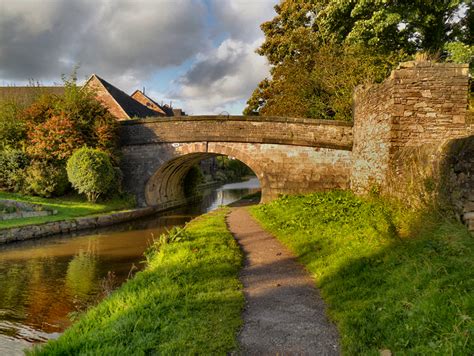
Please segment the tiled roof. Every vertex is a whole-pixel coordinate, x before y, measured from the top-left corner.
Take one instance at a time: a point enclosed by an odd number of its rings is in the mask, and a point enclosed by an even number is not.
[[[142,104],[164,116],[166,116],[167,115],[162,106],[160,105],[151,98],[149,97],[144,93],[140,90],[136,90],[131,96],[132,98],[136,100]]]
[[[137,117],[144,118],[142,117],[159,116],[156,112],[148,108],[137,101],[121,90],[117,88],[100,77],[95,74],[94,73],[88,81],[88,83],[91,79],[96,78],[113,98],[120,107],[125,111],[129,118]]]

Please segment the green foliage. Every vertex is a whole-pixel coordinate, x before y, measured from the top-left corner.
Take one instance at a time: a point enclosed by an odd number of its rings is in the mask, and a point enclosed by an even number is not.
[[[351,120],[352,92],[356,85],[365,82],[379,82],[399,62],[418,52],[425,52],[428,58],[439,58],[445,56],[444,49],[454,50],[447,44],[457,41],[472,46],[472,2],[462,0],[442,1],[430,0],[416,1],[342,0],[328,1],[284,0],[275,7],[277,14],[275,18],[261,25],[266,39],[257,51],[261,55],[266,56],[272,67],[271,71],[272,77],[264,79],[255,90],[248,102],[243,114],[252,115],[277,115],[346,120]],[[449,56],[459,56],[453,51]],[[459,10],[467,7],[466,13]]]
[[[216,174],[216,179],[222,181],[234,181],[238,180],[247,175],[252,175],[254,174],[252,170],[242,162],[236,159],[230,158],[227,156],[217,156],[216,159],[218,170]]]
[[[55,110],[60,113],[66,113],[75,123],[79,134],[86,145],[90,147],[101,149],[109,154],[116,164],[118,160],[118,153],[117,144],[118,146],[117,131],[118,125],[117,121],[100,102],[95,99],[95,93],[87,88],[77,87],[75,73],[73,73],[69,79],[63,76],[63,80],[65,87],[65,94],[55,106]]]
[[[470,68],[471,76],[474,76],[474,45],[470,45],[459,42],[452,42],[445,45],[445,49],[447,52],[447,59],[455,63],[470,63]]]
[[[25,123],[20,114],[21,110],[20,105],[12,101],[0,101],[0,150],[3,150],[7,148],[21,148],[26,137],[26,128]]]
[[[23,186],[25,175],[25,170],[29,163],[29,160],[24,152],[20,150],[16,149],[5,149],[0,152],[0,189],[4,190],[17,192],[21,190]]]
[[[400,57],[396,56],[383,56],[372,53],[355,46],[327,45],[321,45],[317,51],[311,55],[311,59],[306,62],[287,59],[273,69],[271,81],[265,80],[253,94],[244,113],[249,114],[259,114],[265,116],[286,116],[303,117],[319,119],[333,119],[347,121],[352,120],[352,99],[354,88],[359,84],[374,81],[382,81],[387,75],[391,67],[398,62]]]
[[[65,168],[61,165],[44,161],[34,161],[26,168],[25,175],[25,180],[23,189],[25,193],[36,195],[43,197],[61,196],[65,193],[69,185]]]
[[[29,145],[27,151],[32,157],[37,159],[46,160],[57,163],[63,162],[71,156],[72,152],[81,147],[85,143],[79,132],[75,121],[64,115],[56,115],[47,118],[45,122],[38,125],[30,123],[30,128],[28,132],[28,141]]]
[[[63,96],[42,95],[21,114],[27,124],[28,142],[28,153],[37,159],[48,160],[56,162],[63,162],[69,158],[73,151],[85,145],[95,148],[99,148],[108,153],[116,163],[118,162],[117,137],[117,121],[94,97],[94,93],[89,90],[77,86],[74,75],[69,79],[64,78],[65,92]]]
[[[104,195],[110,191],[110,187],[114,186],[117,176],[115,171],[107,154],[97,149],[93,149],[85,147],[74,152],[67,163],[67,176],[73,187],[81,194],[85,194],[89,202],[96,202],[100,195]]]
[[[191,197],[196,196],[199,192],[197,188],[199,184],[201,184],[204,180],[204,178],[200,168],[197,166],[192,166],[186,175],[184,179],[183,185],[184,191],[186,197]]]
[[[238,277],[243,258],[239,247],[227,229],[225,221],[226,210],[220,210],[194,220],[186,226],[185,233],[180,229],[175,230],[165,244],[158,242],[149,249],[147,268],[143,271],[138,273],[98,305],[91,309],[56,340],[52,340],[34,349],[30,354],[43,355],[91,354],[104,355],[131,355],[156,354],[171,355],[194,354],[227,354],[238,349],[236,335],[241,325],[241,313],[244,303],[241,284]]]
[[[252,213],[264,226],[293,251],[314,277],[328,306],[329,315],[335,322],[339,330],[344,354],[379,354],[380,350],[388,349],[395,354],[439,354],[468,355],[474,352],[474,344],[472,336],[474,312],[472,307],[474,288],[474,241],[465,227],[457,222],[448,220],[434,212],[415,212],[379,198],[360,198],[349,192],[336,191],[325,193],[316,193],[304,196],[287,196],[273,202],[252,208]]]
[[[156,240],[154,237],[152,245],[144,252],[144,255],[147,263],[150,264],[157,256],[160,251],[167,245],[171,243],[175,243],[190,238],[185,227],[175,226],[170,229],[166,229],[166,233],[161,234]]]
[[[401,49],[411,54],[420,51],[436,54],[441,51],[445,43],[452,41],[463,31],[462,22],[456,15],[464,4],[469,5],[469,1],[459,0],[440,1],[436,0],[392,1],[366,0],[352,1],[337,0],[325,3],[317,16],[318,27],[324,37],[333,39],[339,42],[356,43],[375,48],[386,53],[397,51]]]

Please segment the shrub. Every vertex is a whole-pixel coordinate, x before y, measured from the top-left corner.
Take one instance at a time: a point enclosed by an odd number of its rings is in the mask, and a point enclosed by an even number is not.
[[[25,153],[20,150],[16,149],[7,149],[0,152],[0,189],[16,192],[22,190],[25,173],[24,175],[25,170],[28,165],[29,161]]]
[[[110,191],[110,187],[116,184],[117,175],[108,155],[100,150],[83,147],[73,153],[67,163],[67,172],[68,178],[74,188],[80,193],[84,193],[89,201],[95,202],[101,194],[103,195]]]
[[[31,127],[29,131],[28,136],[31,145],[27,149],[29,154],[33,157],[44,160],[49,160],[57,162],[61,162],[70,157],[73,151],[82,146],[84,142],[80,134],[74,121],[64,114],[52,116],[40,125],[33,125],[36,127]]]
[[[116,120],[101,103],[94,98],[94,92],[77,86],[73,76],[71,80],[64,79],[65,91],[63,96],[45,95],[40,96],[29,107],[22,111],[20,116],[27,124],[28,153],[35,159],[53,161],[61,164],[68,159],[75,150],[85,145],[105,151],[113,158],[114,162],[118,163],[117,136],[117,124]]]
[[[45,161],[35,161],[26,169],[25,184],[25,192],[28,193],[44,197],[59,196],[64,194],[69,184],[67,178],[65,169],[63,165],[59,165]]]
[[[4,149],[8,147],[12,147],[16,148],[21,146],[21,144],[26,137],[26,129],[25,125],[24,120],[22,120],[19,114],[20,112],[20,106],[13,101],[4,101],[0,103],[0,149]]]
[[[37,97],[32,104],[25,108],[20,115],[25,121],[29,123],[33,123],[33,125],[37,125],[45,122],[48,118],[52,116],[54,112],[54,108],[56,104],[60,99],[60,97],[54,95],[48,94],[44,94]]]

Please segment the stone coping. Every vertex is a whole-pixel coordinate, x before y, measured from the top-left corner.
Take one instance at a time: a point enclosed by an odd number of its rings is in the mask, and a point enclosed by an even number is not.
[[[232,115],[228,116],[216,115],[204,115],[200,116],[192,116],[170,117],[163,118],[157,117],[144,118],[142,119],[124,120],[120,121],[120,125],[135,125],[159,122],[175,122],[182,121],[180,122],[193,121],[235,121],[258,122],[267,122],[290,123],[297,123],[309,125],[320,125],[341,126],[352,127],[354,123],[349,122],[334,120],[311,119],[305,118],[280,117],[270,116],[242,116]]]
[[[47,216],[57,214],[57,211],[52,209],[47,208],[40,204],[29,203],[6,199],[0,200],[0,205],[8,207],[13,207],[19,210],[11,213],[4,213],[0,214],[0,221],[25,218]]]
[[[21,241],[40,238],[53,235],[73,232],[81,230],[99,228],[133,220],[151,215],[187,204],[190,200],[182,200],[180,201],[173,201],[155,206],[122,211],[117,211],[98,215],[88,216],[50,222],[0,229],[0,245],[17,241]]]

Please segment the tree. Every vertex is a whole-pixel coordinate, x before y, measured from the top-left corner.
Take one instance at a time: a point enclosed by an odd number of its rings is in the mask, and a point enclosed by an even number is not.
[[[264,80],[251,97],[243,114],[258,114],[266,116],[288,116],[324,119],[352,120],[352,96],[355,86],[368,80],[368,78],[379,81],[383,80],[389,72],[392,64],[398,60],[398,56],[390,57],[371,53],[356,46],[321,45],[318,51],[304,64],[300,61],[286,59],[272,70],[272,80]]]
[[[99,196],[104,195],[110,191],[110,187],[115,185],[116,173],[108,155],[100,150],[83,147],[73,153],[67,162],[66,170],[68,178],[73,187],[81,194],[86,194],[88,201],[95,202]]]
[[[73,151],[85,145],[99,148],[110,154],[114,161],[118,163],[117,121],[94,97],[94,93],[85,88],[77,87],[74,72],[69,79],[63,77],[65,91],[63,96],[41,95],[36,101],[23,111],[22,115],[27,125],[28,153],[37,159],[54,161],[58,163],[67,160],[71,155]]]
[[[324,118],[349,119],[347,108],[351,108],[351,92],[360,81],[380,81],[394,65],[419,51],[425,51],[431,58],[445,55],[446,44],[455,41],[460,41],[470,36],[466,19],[472,12],[472,4],[465,0],[359,0],[352,1],[340,0],[284,0],[275,7],[278,16],[260,25],[266,38],[256,53],[266,56],[271,66],[272,78],[262,81],[249,99],[245,114],[270,114],[304,116]],[[302,85],[298,89],[298,79]],[[463,7],[467,10],[463,16]],[[335,72],[342,74],[334,76]]]

